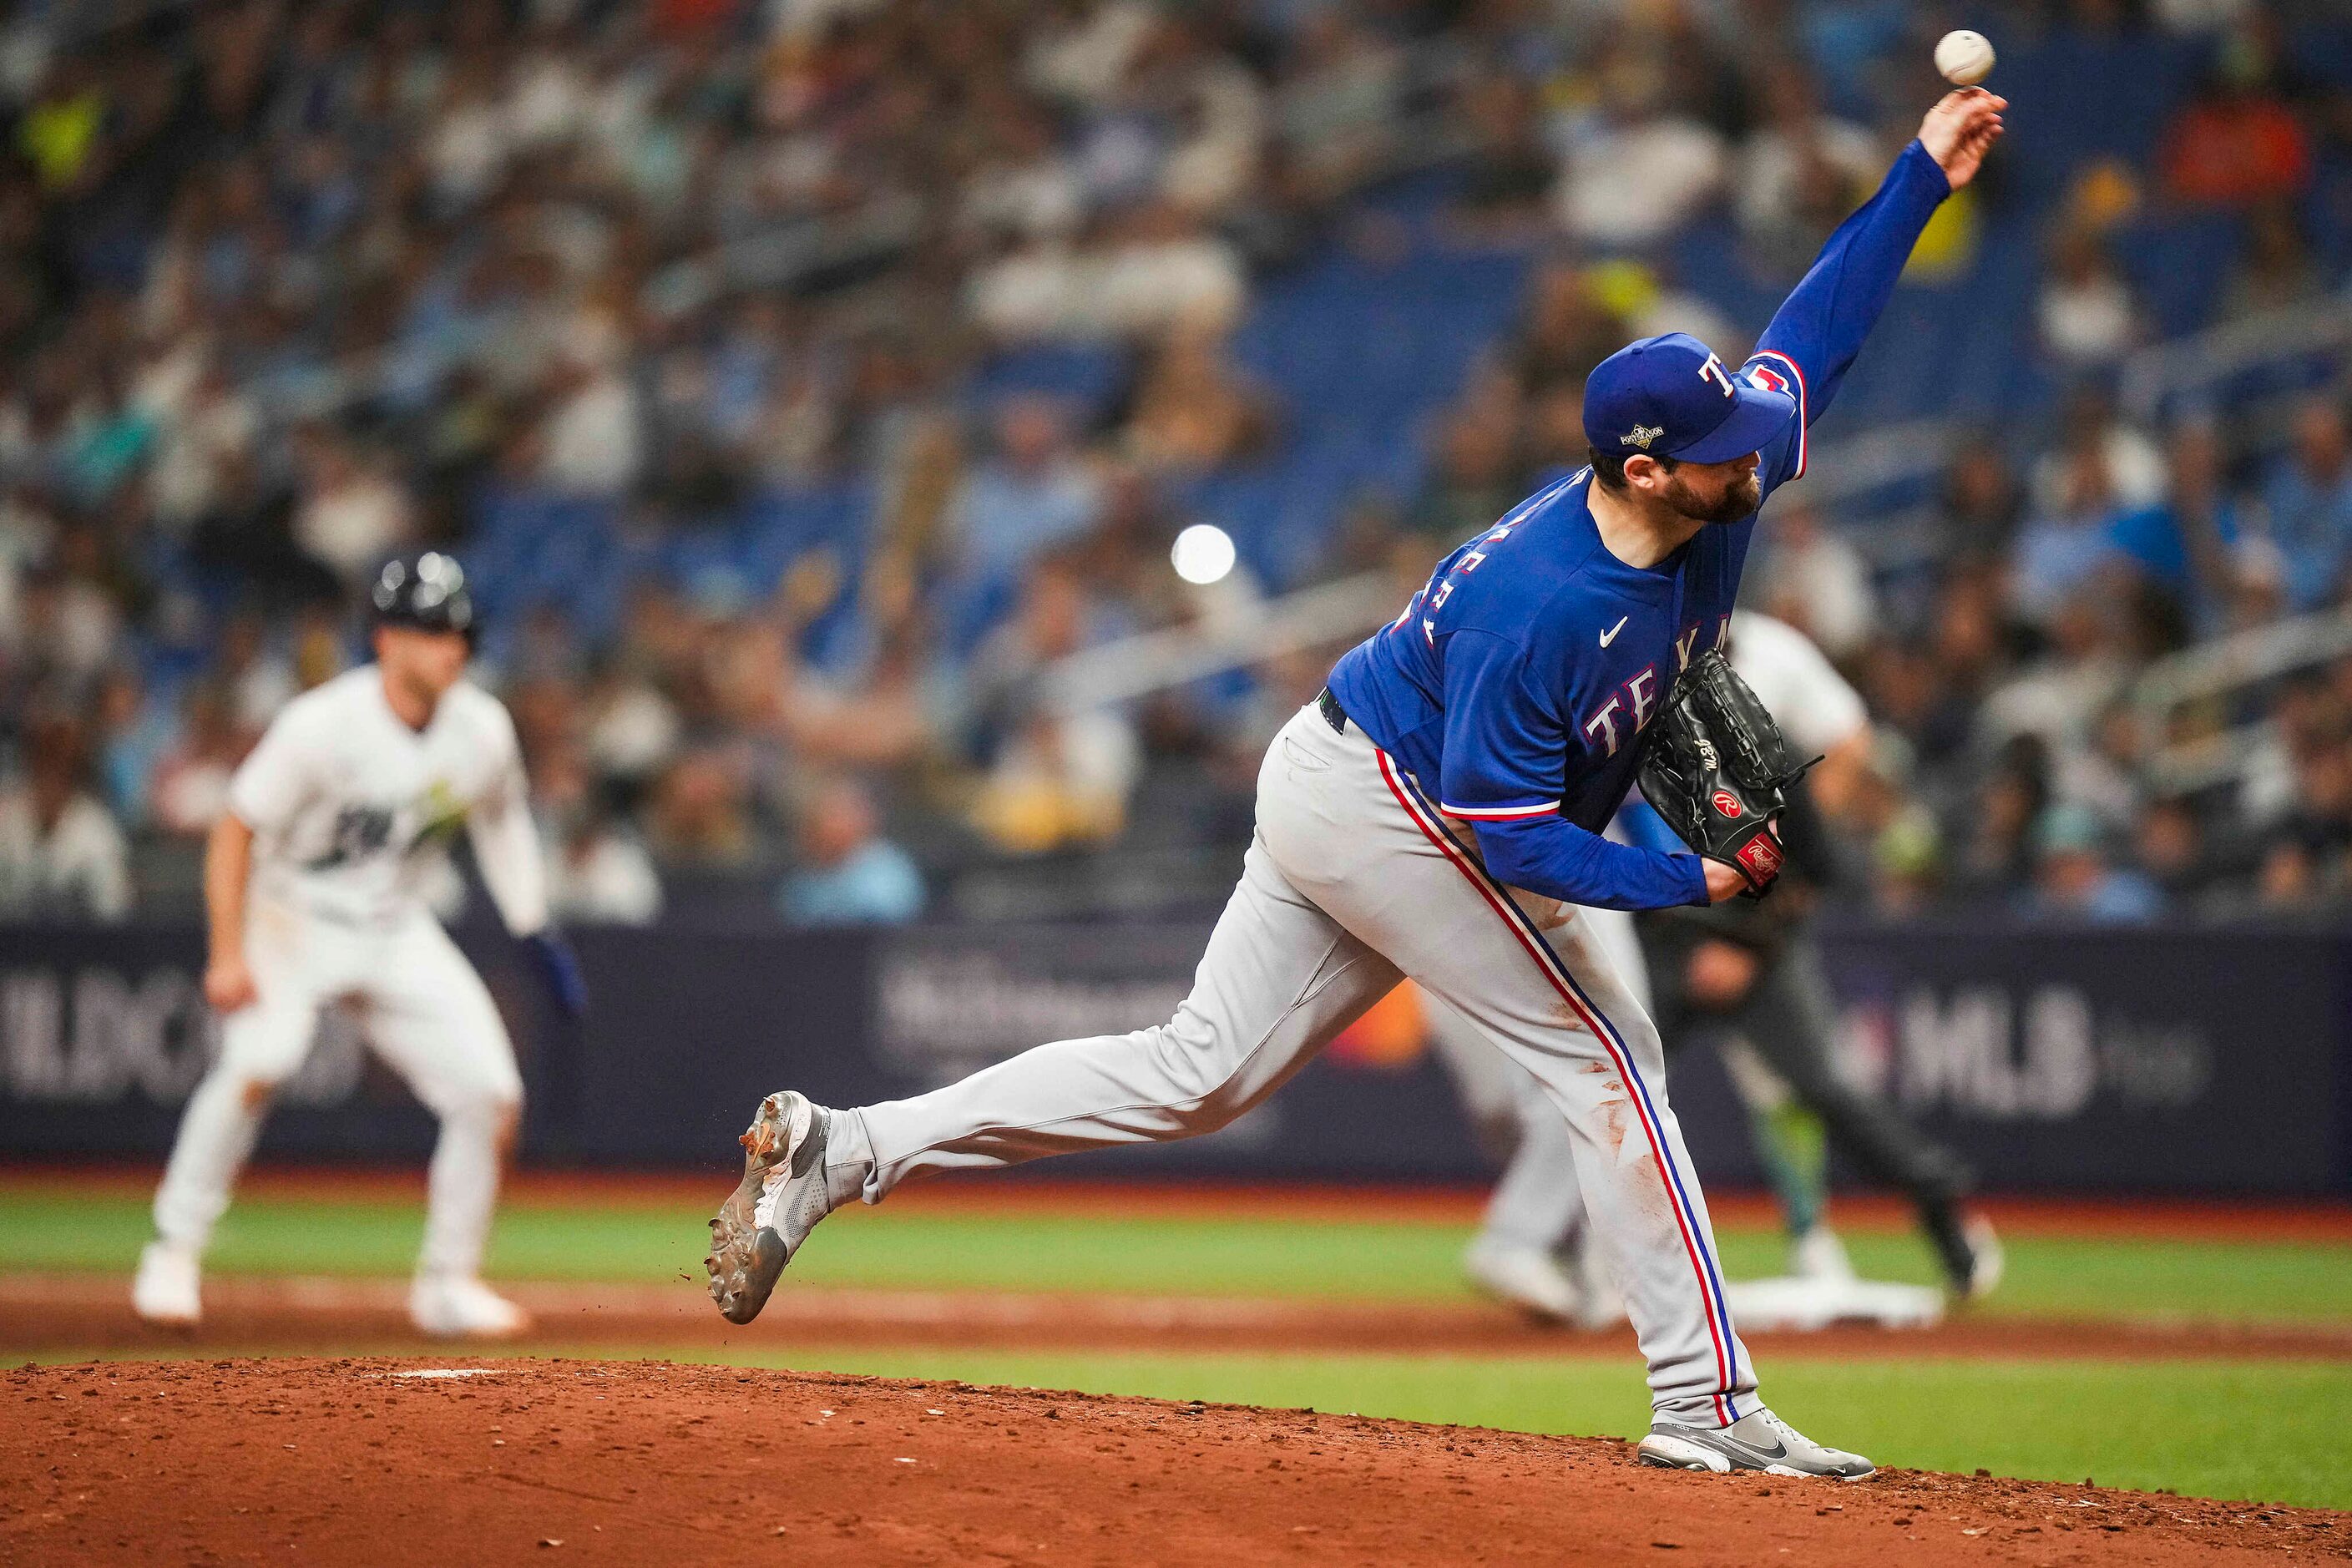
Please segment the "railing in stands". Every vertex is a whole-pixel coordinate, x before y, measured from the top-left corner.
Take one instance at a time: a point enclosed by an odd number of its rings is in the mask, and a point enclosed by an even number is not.
[[[2240,632],[2173,654],[2151,665],[2134,683],[2127,699],[2140,719],[2144,735],[2164,737],[2174,715],[2192,703],[2224,701],[2234,694],[2352,654],[2352,608],[2319,612]],[[2193,791],[2242,779],[2253,765],[2273,727],[2270,718],[2256,718],[2217,726],[2208,732],[2182,740],[2166,740],[2150,753],[2146,769],[2150,783],[2163,794]]]

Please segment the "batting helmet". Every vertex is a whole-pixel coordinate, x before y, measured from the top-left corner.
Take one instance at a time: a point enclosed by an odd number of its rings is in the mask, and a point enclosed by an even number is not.
[[[375,624],[405,626],[429,631],[473,634],[475,616],[463,570],[455,558],[438,552],[426,552],[414,557],[400,557],[384,563],[370,595]]]

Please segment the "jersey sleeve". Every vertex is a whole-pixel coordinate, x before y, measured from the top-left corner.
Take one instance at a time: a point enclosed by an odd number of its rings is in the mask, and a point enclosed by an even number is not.
[[[1826,410],[1873,325],[1884,310],[1918,238],[1950,187],[1940,167],[1915,138],[1898,155],[1877,193],[1832,233],[1813,265],[1769,322],[1742,372],[1797,397],[1801,409],[1787,479],[1801,476],[1804,468],[1804,431]]]
[[[512,934],[524,937],[545,927],[549,919],[544,856],[528,803],[528,787],[513,723],[505,710],[493,703],[484,721],[498,763],[488,788],[467,814],[467,826],[477,865],[505,924]]]
[[[1740,374],[1753,384],[1789,395],[1799,403],[1799,414],[1776,438],[1759,449],[1759,480],[1766,498],[1781,485],[1803,476],[1808,456],[1808,424],[1801,382],[1791,364],[1783,356],[1760,353],[1748,360]]]
[[[1448,638],[1444,659],[1444,777],[1438,782],[1440,808],[1452,816],[1475,822],[1558,816],[1568,740],[1558,697],[1535,678],[1521,646],[1495,633],[1464,628]]]
[[[227,808],[257,835],[274,835],[284,830],[317,788],[325,754],[319,737],[313,734],[310,709],[299,706],[286,709],[268,726],[262,738],[233,773],[227,795]]]

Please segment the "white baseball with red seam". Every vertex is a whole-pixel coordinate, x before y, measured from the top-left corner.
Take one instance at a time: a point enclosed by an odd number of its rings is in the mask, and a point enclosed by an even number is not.
[[[1973,86],[1984,80],[1993,68],[1996,58],[1992,46],[1982,34],[1961,28],[1947,33],[1936,47],[1933,58],[1937,69],[1948,80],[1958,86]]]

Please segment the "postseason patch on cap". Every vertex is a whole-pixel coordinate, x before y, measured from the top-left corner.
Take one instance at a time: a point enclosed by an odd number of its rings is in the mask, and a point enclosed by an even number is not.
[[[1620,437],[1621,445],[1636,447],[1646,451],[1654,440],[1664,435],[1664,427],[1644,426],[1637,423],[1631,433]]]

